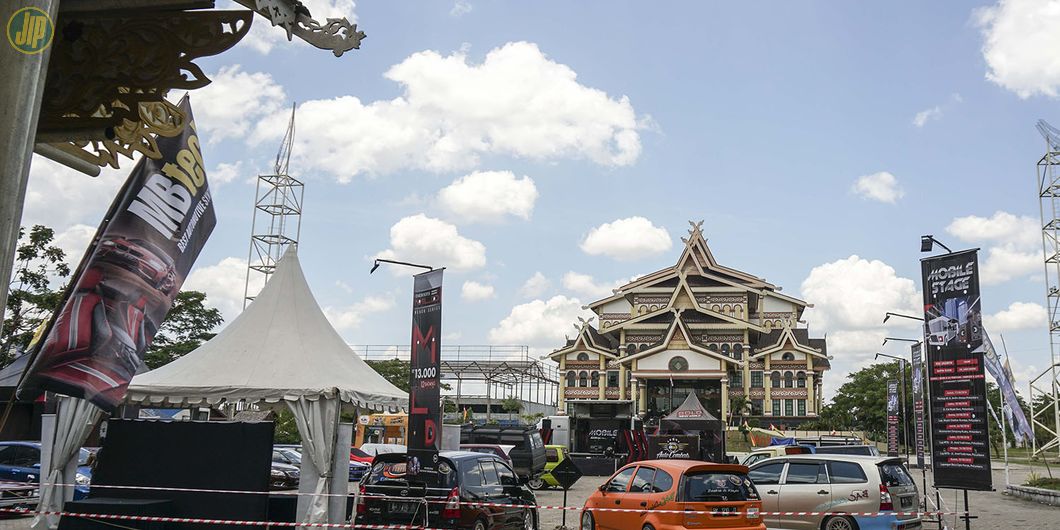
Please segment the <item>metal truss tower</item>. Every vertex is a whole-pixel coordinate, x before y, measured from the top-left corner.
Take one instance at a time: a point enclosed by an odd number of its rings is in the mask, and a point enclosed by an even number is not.
[[[299,239],[304,189],[304,183],[289,175],[289,165],[295,130],[295,109],[293,105],[289,126],[276,157],[273,174],[259,175],[257,185],[253,216],[243,308],[248,305],[276,268],[276,264],[289,245],[297,245]],[[252,277],[256,288],[251,292]],[[259,286],[256,278],[262,278]]]
[[[1030,398],[1032,410],[1032,428],[1049,433],[1050,439],[1040,446],[1034,441],[1034,456],[1043,455],[1054,450],[1060,455],[1060,396],[1060,383],[1057,378],[1060,373],[1060,354],[1060,131],[1040,119],[1036,127],[1046,140],[1046,152],[1037,164],[1037,177],[1040,206],[1045,272],[1047,287],[1046,297],[1050,338],[1050,366],[1030,382]]]

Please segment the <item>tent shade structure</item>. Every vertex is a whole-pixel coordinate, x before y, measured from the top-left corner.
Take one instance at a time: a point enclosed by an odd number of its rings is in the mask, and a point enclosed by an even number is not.
[[[128,389],[127,402],[149,406],[184,406],[242,401],[275,403],[285,401],[333,399],[360,407],[382,410],[407,407],[408,394],[394,386],[359,358],[329,323],[312,294],[301,269],[296,250],[292,245],[285,253],[272,277],[252,304],[216,336],[195,350],[164,366],[134,377]]]
[[[708,411],[704,407],[694,392],[688,395],[682,404],[665,417],[661,419],[660,424],[663,430],[696,431],[717,430],[721,428],[721,422]]]

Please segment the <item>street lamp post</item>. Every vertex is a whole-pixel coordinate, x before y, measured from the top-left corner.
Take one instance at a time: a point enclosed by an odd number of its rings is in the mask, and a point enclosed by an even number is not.
[[[908,465],[909,456],[908,420],[906,402],[906,387],[905,383],[906,377],[906,368],[907,361],[903,358],[883,353],[876,353],[877,360],[881,356],[891,358],[899,361],[899,367],[901,372],[900,383],[902,419],[902,426],[903,438],[905,446],[905,461]],[[893,337],[889,340],[896,340]],[[908,340],[906,339],[897,339],[900,340]]]

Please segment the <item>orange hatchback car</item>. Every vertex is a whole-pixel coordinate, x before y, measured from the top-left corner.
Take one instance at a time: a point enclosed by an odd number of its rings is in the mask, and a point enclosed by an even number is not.
[[[622,468],[589,497],[583,508],[580,521],[581,530],[667,530],[692,529],[765,530],[760,514],[762,503],[754,485],[747,476],[748,468],[742,465],[719,464],[686,460],[651,460],[630,464]],[[612,511],[608,509],[619,509],[631,511]]]

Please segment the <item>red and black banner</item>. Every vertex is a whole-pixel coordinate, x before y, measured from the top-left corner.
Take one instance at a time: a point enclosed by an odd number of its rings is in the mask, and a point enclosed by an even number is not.
[[[410,364],[408,456],[408,475],[413,476],[421,474],[428,476],[436,475],[441,431],[440,385],[441,317],[443,268],[416,275],[414,281],[413,320]]]
[[[888,456],[896,457],[899,456],[899,441],[898,437],[899,417],[899,394],[898,389],[899,385],[897,380],[887,380],[887,452]]]
[[[987,407],[983,357],[984,348],[977,249],[922,259],[930,416],[932,437],[932,465],[936,487],[957,489],[992,490]]]
[[[205,168],[189,102],[186,96],[178,105],[185,116],[185,127],[179,136],[156,138],[160,158],[144,157],[137,163],[99,228],[68,289],[63,305],[54,317],[18,392],[21,397],[32,397],[46,390],[88,400],[105,410],[111,411],[122,401],[131,378],[146,367],[141,359],[170,309],[184,281],[216,223],[213,203],[208,187]]]

